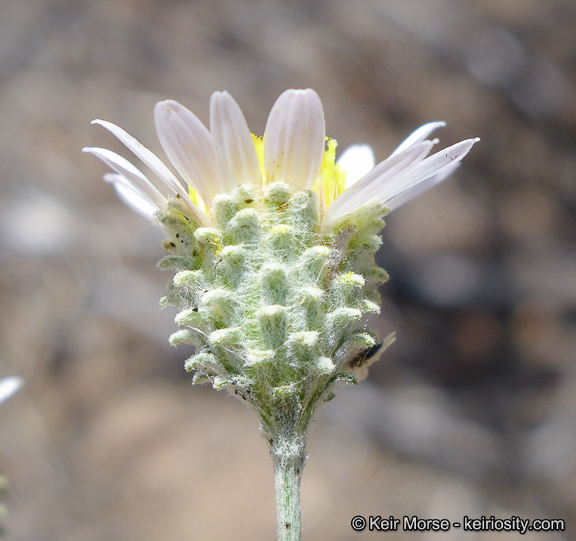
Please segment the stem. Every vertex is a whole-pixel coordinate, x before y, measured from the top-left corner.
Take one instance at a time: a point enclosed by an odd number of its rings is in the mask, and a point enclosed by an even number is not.
[[[305,452],[306,437],[295,436],[289,440],[274,442],[270,449],[274,465],[277,511],[277,521],[278,541],[301,541],[301,507],[300,503],[301,483],[301,476],[306,457]]]

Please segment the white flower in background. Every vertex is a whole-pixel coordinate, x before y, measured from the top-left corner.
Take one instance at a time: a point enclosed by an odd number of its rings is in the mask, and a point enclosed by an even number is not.
[[[282,181],[297,189],[315,191],[320,197],[323,229],[336,223],[369,201],[383,203],[392,210],[448,177],[478,139],[468,139],[429,156],[438,139],[427,139],[443,122],[428,123],[411,134],[388,158],[375,166],[373,152],[368,145],[351,146],[334,164],[336,143],[325,136],[325,122],[322,104],[315,90],[286,90],[278,99],[271,110],[262,139],[251,135],[242,111],[228,92],[215,92],[210,99],[210,130],[190,111],[174,100],[160,101],[155,108],[156,129],[163,149],[181,178],[173,174],[159,158],[120,127],[103,120],[93,121],[109,130],[137,156],[155,175],[152,181],[128,161],[110,150],[88,147],[83,150],[97,156],[116,172],[103,177],[114,186],[120,198],[134,210],[151,219],[169,197],[178,196],[184,200],[201,225],[211,225],[210,209],[215,195],[231,192],[236,186],[247,184],[265,186],[274,181]]]
[[[8,399],[22,387],[23,383],[22,378],[13,376],[0,379],[0,403],[1,403]]]

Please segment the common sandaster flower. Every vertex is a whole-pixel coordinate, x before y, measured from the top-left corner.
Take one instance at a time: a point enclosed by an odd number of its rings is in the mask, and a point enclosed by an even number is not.
[[[210,131],[184,106],[168,99],[155,105],[156,129],[163,149],[181,178],[177,177],[161,160],[118,126],[101,120],[93,121],[107,128],[150,168],[157,178],[152,181],[123,157],[105,149],[85,148],[116,171],[105,176],[128,206],[156,222],[169,234],[164,246],[168,253],[159,263],[159,267],[176,271],[163,303],[179,307],[176,323],[182,328],[171,336],[172,344],[191,343],[197,348],[185,367],[195,373],[193,383],[209,382],[217,389],[227,389],[256,411],[273,460],[277,493],[278,540],[300,540],[300,477],[304,463],[307,431],[317,405],[330,399],[338,386],[364,378],[377,350],[381,351],[395,339],[392,333],[380,343],[363,316],[381,311],[378,284],[387,280],[387,273],[375,265],[374,254],[380,245],[381,216],[447,177],[478,139],[468,139],[429,156],[437,140],[427,139],[443,122],[427,123],[407,138],[389,158],[375,166],[372,150],[365,145],[351,147],[336,161],[336,141],[326,138],[323,107],[317,93],[310,89],[285,91],[272,107],[262,139],[251,134],[239,106],[226,91],[213,94],[210,103]]]

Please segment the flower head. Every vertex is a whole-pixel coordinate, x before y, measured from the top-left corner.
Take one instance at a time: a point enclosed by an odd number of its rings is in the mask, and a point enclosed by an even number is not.
[[[210,130],[186,107],[173,100],[162,101],[156,105],[154,115],[157,133],[164,151],[178,173],[179,178],[154,154],[121,128],[104,120],[93,121],[109,130],[137,156],[155,175],[152,181],[129,162],[110,150],[89,147],[83,150],[97,156],[115,171],[103,177],[114,186],[120,198],[133,209],[150,219],[170,197],[180,197],[200,225],[208,226],[213,223],[212,209],[214,199],[217,195],[231,192],[238,185],[266,186],[280,180],[296,190],[313,190],[318,196],[323,229],[335,225],[370,201],[381,204],[392,210],[448,177],[478,139],[468,139],[429,156],[438,139],[426,139],[444,122],[434,122],[424,125],[408,137],[389,158],[374,166],[374,155],[367,145],[352,146],[335,162],[336,142],[326,138],[324,114],[321,100],[313,89],[284,91],[272,107],[263,138],[252,136],[238,103],[226,92],[215,92],[210,99]]]

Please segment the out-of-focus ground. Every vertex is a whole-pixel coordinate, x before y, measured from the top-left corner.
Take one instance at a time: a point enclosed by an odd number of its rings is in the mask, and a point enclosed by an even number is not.
[[[128,155],[111,135],[88,123],[94,118],[112,119],[162,155],[153,129],[152,110],[155,101],[170,97],[180,100],[207,122],[209,95],[227,88],[241,105],[254,132],[261,133],[273,101],[287,87],[314,87],[323,98],[329,132],[341,145],[368,141],[383,160],[408,133],[427,121],[444,119],[449,125],[438,134],[447,145],[472,136],[482,137],[453,179],[390,215],[379,258],[392,277],[383,289],[382,333],[397,329],[399,338],[361,386],[344,390],[318,415],[312,430],[303,491],[304,540],[347,541],[385,535],[353,532],[349,521],[356,514],[458,519],[465,515],[565,519],[565,533],[528,533],[525,540],[576,539],[576,10],[574,0],[254,0],[113,0],[88,2],[57,0],[2,0],[0,8],[0,375],[23,375],[27,387],[0,408],[0,470],[8,476],[6,539],[24,541],[271,540],[275,534],[272,467],[253,415],[238,402],[208,388],[193,388],[182,366],[190,350],[167,346],[174,313],[156,306],[169,276],[154,269],[162,235],[119,203],[101,177],[106,167],[79,151],[85,145],[109,147]],[[390,533],[385,539],[509,540],[520,534],[468,533],[454,529],[445,534]]]

